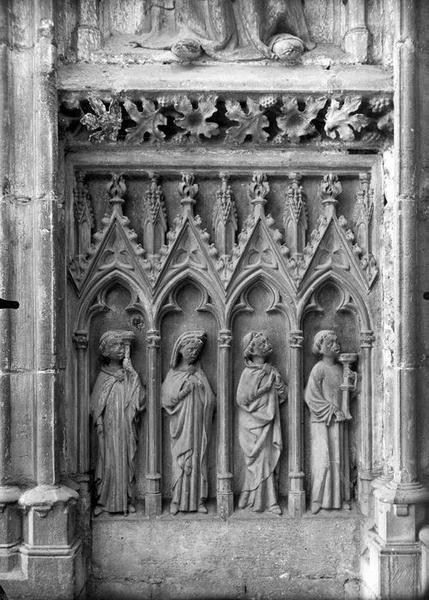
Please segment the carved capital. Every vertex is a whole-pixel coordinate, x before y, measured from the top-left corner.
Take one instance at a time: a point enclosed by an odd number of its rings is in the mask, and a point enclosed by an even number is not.
[[[76,331],[73,335],[73,342],[76,348],[82,350],[86,350],[88,347],[88,335],[86,331]]]
[[[160,344],[161,338],[158,330],[149,330],[147,333],[146,338],[147,344],[149,348],[156,348],[156,349],[160,347]]]
[[[360,334],[360,346],[363,348],[371,348],[375,339],[375,335],[374,335],[373,331],[369,330],[365,331],[361,331]]]
[[[219,332],[218,339],[219,347],[222,348],[229,348],[231,347],[232,335],[230,330],[220,330]]]
[[[290,347],[298,348],[302,348],[304,339],[302,330],[297,330],[295,331],[291,331],[289,334],[289,343]]]

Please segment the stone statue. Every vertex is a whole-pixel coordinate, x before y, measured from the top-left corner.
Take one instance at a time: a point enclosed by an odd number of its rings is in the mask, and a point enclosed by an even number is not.
[[[170,364],[170,368],[162,385],[162,405],[170,417],[170,426],[172,461],[172,498],[169,512],[174,515],[181,511],[196,511],[207,514],[206,502],[208,491],[208,478],[207,474],[208,448],[215,398],[209,382],[198,360],[207,336],[205,331],[188,331],[179,336],[173,348]]]
[[[152,28],[149,34],[145,36],[139,45],[149,48],[160,49],[170,49],[180,58],[186,60],[194,60],[204,52],[209,56],[218,60],[252,60],[271,58],[292,62],[306,49],[313,49],[315,44],[311,42],[305,19],[301,0],[159,0],[151,3],[151,20]]]
[[[348,406],[348,397],[351,389],[350,380],[355,379],[356,374],[348,368],[348,363],[354,361],[357,355],[340,355],[340,349],[335,332],[331,330],[321,330],[314,336],[313,353],[321,357],[311,371],[305,392],[305,400],[311,412],[311,455],[312,469],[311,510],[314,515],[322,509],[334,509],[349,508],[350,493],[349,474],[349,454],[347,432],[347,422],[351,417]],[[345,364],[344,370],[338,363],[338,359]]]
[[[245,366],[240,379],[237,392],[239,440],[244,456],[246,467],[245,479],[239,501],[239,509],[248,507],[257,512],[267,510],[279,515],[282,511],[279,506],[277,496],[276,472],[282,448],[282,441],[279,405],[286,400],[287,388],[278,371],[267,360],[273,350],[268,337],[262,332],[252,331],[243,337],[243,346]]]
[[[137,424],[140,414],[145,408],[145,393],[139,377],[132,365],[129,354],[131,342],[134,337],[133,331],[109,330],[100,337],[99,349],[105,361],[97,377],[91,396],[91,412],[98,439],[98,447],[95,477],[97,503],[94,512],[96,516],[103,511],[114,513],[121,512],[135,512],[133,501],[133,485],[135,477],[135,458],[137,446]]]

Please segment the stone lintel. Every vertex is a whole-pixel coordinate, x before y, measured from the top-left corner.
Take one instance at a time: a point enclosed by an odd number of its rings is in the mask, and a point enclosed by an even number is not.
[[[147,93],[175,93],[182,94],[192,92],[211,93],[215,91],[220,94],[224,91],[230,94],[262,93],[301,94],[356,94],[369,95],[383,93],[389,95],[393,92],[393,74],[378,66],[363,65],[343,66],[334,66],[329,69],[319,66],[307,66],[285,67],[280,64],[218,64],[186,66],[178,64],[152,64],[127,66],[88,64],[79,64],[62,66],[58,72],[58,88],[64,98],[75,93],[87,93],[110,96],[115,93],[137,91]]]
[[[156,167],[160,173],[192,168],[208,172],[225,168],[225,156],[224,152],[198,146],[196,150],[169,147],[159,148],[144,147],[136,148],[118,148],[108,153],[89,143],[86,147],[82,146],[71,149],[68,156],[72,166],[77,170],[81,169],[99,173],[109,173],[114,169],[122,169],[126,167],[127,172],[135,171],[137,173]],[[353,175],[363,171],[370,171],[379,160],[378,155],[366,154],[351,155],[340,153],[336,149],[331,150],[287,149],[274,148],[269,152],[257,148],[247,149],[228,149],[228,163],[232,165],[234,174],[251,172],[253,164],[268,174],[284,174],[285,170],[295,171],[298,167],[304,176],[319,176],[328,163],[330,169],[345,175]]]

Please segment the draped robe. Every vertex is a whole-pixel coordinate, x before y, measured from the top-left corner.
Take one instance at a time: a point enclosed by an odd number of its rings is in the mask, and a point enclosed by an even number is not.
[[[257,365],[247,360],[238,385],[237,392],[239,440],[244,456],[246,467],[245,477],[242,494],[248,494],[247,505],[258,511],[262,511],[277,504],[277,493],[274,473],[279,460],[282,448],[282,439],[279,406],[286,398],[287,389],[277,370],[271,364]],[[266,386],[271,378],[272,382],[270,390],[258,398],[253,399],[260,389]],[[276,375],[279,382],[274,381]]]
[[[208,444],[215,400],[210,384],[200,365],[196,363],[195,371],[176,368],[170,368],[162,385],[161,397],[163,406],[169,416],[172,459],[172,502],[177,503],[179,511],[196,511],[201,503],[205,501],[208,495],[208,478],[207,474]],[[179,395],[185,384],[189,384],[191,389],[185,397],[180,400]]]
[[[299,37],[308,49],[314,47],[310,39],[302,6],[301,0],[159,0],[151,6],[151,31],[143,39],[141,43],[143,47],[163,49],[168,49],[179,40],[187,38],[196,39],[208,55],[221,60],[252,60],[272,57],[267,43],[274,34],[289,33]]]
[[[345,472],[345,460],[343,444],[343,432],[346,422],[335,422],[335,412],[341,408],[341,400],[342,368],[337,364],[330,365],[321,360],[312,368],[305,392],[305,400],[311,412],[311,445],[312,479],[311,500],[320,504],[323,509],[341,509],[344,498],[342,489],[345,482],[348,478]]]
[[[97,504],[104,507],[109,512],[127,512],[129,501],[132,497],[132,487],[135,477],[135,458],[137,446],[137,419],[139,414],[144,408],[144,390],[138,375],[135,371],[127,371],[122,368],[114,371],[107,366],[101,368],[91,395],[91,410],[94,426],[101,417],[103,424],[103,435],[98,434],[98,449],[95,476],[97,495]]]

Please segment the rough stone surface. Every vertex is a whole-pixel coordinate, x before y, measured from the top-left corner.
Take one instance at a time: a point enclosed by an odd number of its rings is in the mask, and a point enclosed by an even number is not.
[[[255,515],[244,516],[244,511],[225,522],[212,516],[172,517],[165,515],[155,520],[144,519],[139,516],[124,518],[99,517],[93,520],[93,570],[89,585],[89,598],[94,599],[141,599],[158,598],[163,600],[225,598],[259,599],[270,600],[285,598],[320,598],[341,599],[353,586],[356,591],[359,574],[359,551],[361,518],[355,515],[340,517],[333,515],[296,519]]]

